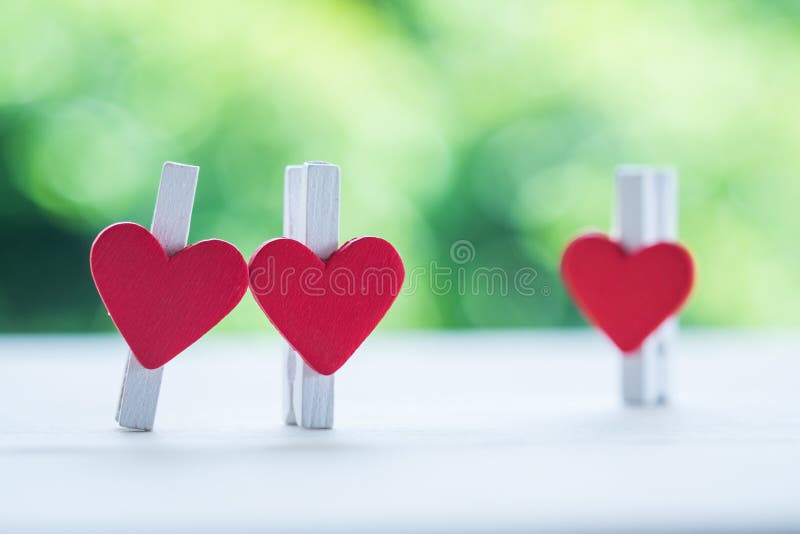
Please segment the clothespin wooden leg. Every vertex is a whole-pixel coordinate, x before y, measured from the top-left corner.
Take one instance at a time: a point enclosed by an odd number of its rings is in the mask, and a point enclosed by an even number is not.
[[[168,162],[163,166],[151,231],[170,256],[185,247],[187,243],[199,167]],[[153,427],[162,377],[163,368],[149,370],[143,367],[129,351],[116,416],[117,424],[126,428],[150,431]]]
[[[339,201],[340,179],[338,166],[320,162],[310,162],[300,166],[287,167],[285,192],[287,236],[301,241],[321,258],[326,259],[338,249],[339,235]],[[295,422],[305,428],[324,429],[333,427],[334,390],[334,375],[319,375],[289,348],[286,353],[286,362],[284,380],[284,411],[286,424],[292,424],[291,413]],[[293,384],[289,383],[293,373]],[[294,355],[294,366],[291,362]]]
[[[621,166],[616,171],[616,220],[619,242],[625,250],[630,251],[655,243],[657,239],[657,191],[653,172],[646,166]],[[665,362],[659,355],[658,337],[652,334],[636,352],[623,355],[622,362],[622,391],[624,403],[632,405],[654,405],[663,402],[663,381],[666,370],[663,366]]]
[[[653,176],[655,191],[656,217],[656,237],[658,242],[676,242],[678,237],[678,181],[677,172],[672,168],[658,168],[653,171]],[[666,403],[669,399],[669,381],[671,365],[671,347],[678,328],[678,319],[674,317],[666,321],[660,328],[656,334],[656,346],[659,362],[658,387],[660,403]]]
[[[334,409],[334,375],[323,375],[316,372],[298,357],[298,367],[294,391],[295,407],[299,425],[308,429],[329,429],[333,427]]]
[[[306,226],[305,222],[306,204],[306,191],[303,165],[292,165],[286,167],[284,181],[284,223],[283,232],[285,236],[302,242],[306,242]],[[287,343],[283,356],[283,414],[285,425],[296,425],[297,421],[294,408],[293,392],[298,362],[303,362]]]

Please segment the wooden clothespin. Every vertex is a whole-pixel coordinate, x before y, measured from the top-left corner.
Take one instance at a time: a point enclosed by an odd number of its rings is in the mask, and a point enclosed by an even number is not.
[[[619,243],[628,252],[659,242],[675,242],[677,238],[677,177],[674,169],[627,165],[618,168],[616,172],[616,223]],[[655,332],[649,336],[637,351],[625,355],[622,359],[622,392],[624,403],[632,405],[657,405],[666,403],[669,397],[668,384],[670,344],[676,327],[676,319],[671,318]]]
[[[308,162],[302,165],[288,166],[285,173],[284,206],[284,235],[304,244],[325,261],[339,246],[339,219],[340,171],[337,165],[321,162]],[[334,403],[334,375],[321,375],[307,365],[299,355],[287,345],[285,349],[283,372],[283,410],[285,423],[291,425],[295,424],[312,429],[328,429],[333,427]]]
[[[151,231],[164,248],[168,255],[172,255],[186,246],[188,237],[199,167],[168,162],[163,166]],[[153,428],[163,372],[163,366],[153,370],[143,367],[129,350],[116,417],[117,424],[125,428],[149,431]]]
[[[677,210],[677,181],[674,171],[643,166],[621,166],[616,171],[616,201],[614,238],[594,232],[579,236],[571,241],[562,255],[561,275],[568,293],[589,322],[605,333],[622,354],[622,394],[625,404],[646,406],[663,404],[668,400],[667,374],[670,338],[674,329],[674,317],[688,300],[695,281],[694,261],[688,249],[676,242]]]
[[[248,264],[250,292],[267,318],[288,343],[284,350],[283,383],[283,414],[285,423],[316,429],[332,429],[334,404],[334,375],[351,357],[384,317],[400,292],[405,274],[403,261],[396,249],[386,240],[373,235],[350,239],[342,247],[338,247],[340,174],[338,166],[321,162],[310,162],[300,166],[287,166],[285,177],[285,200],[284,237],[267,240],[253,253]]]

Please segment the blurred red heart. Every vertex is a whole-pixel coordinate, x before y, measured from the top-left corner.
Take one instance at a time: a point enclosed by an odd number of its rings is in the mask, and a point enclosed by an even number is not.
[[[230,243],[215,239],[198,242],[183,249],[170,257],[157,240],[148,230],[134,223],[117,223],[103,230],[93,243],[90,256],[91,271],[97,288],[111,318],[137,359],[145,368],[154,369],[165,364],[205,334],[232,310],[242,298],[247,288],[247,266],[240,252]]]
[[[314,252],[299,242],[288,238],[279,238],[266,242],[254,254],[249,263],[251,292],[267,317],[291,346],[313,370],[324,375],[331,375],[342,366],[374,329],[392,305],[401,288],[404,276],[402,259],[391,244],[377,237],[362,237],[347,242],[326,261],[319,259]]]
[[[694,270],[692,258],[686,249],[675,243],[660,243],[639,249],[628,255],[618,243],[601,234],[590,234],[576,239],[565,249],[561,264],[561,274],[567,289],[576,304],[589,321],[606,333],[622,352],[627,353],[637,350],[649,335],[667,319],[676,313],[687,300],[693,286]]]

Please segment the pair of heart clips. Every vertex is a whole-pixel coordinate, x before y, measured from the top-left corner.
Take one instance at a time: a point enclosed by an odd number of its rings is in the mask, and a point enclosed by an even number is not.
[[[324,261],[301,242],[283,237],[269,240],[257,249],[248,263],[234,245],[220,239],[210,239],[190,245],[170,256],[151,232],[136,223],[123,222],[109,226],[98,235],[91,248],[90,261],[94,282],[111,318],[139,362],[147,369],[155,369],[164,365],[205,334],[235,308],[248,289],[270,321],[310,367],[320,374],[331,375],[344,364],[382,319],[400,291],[404,277],[404,267],[400,255],[390,243],[377,237],[363,237],[350,240]]]
[[[218,239],[203,240],[169,255],[154,234],[136,223],[122,222],[106,227],[91,245],[90,261],[93,279],[107,311],[137,360],[148,370],[161,367],[199,339],[236,307],[248,289],[272,324],[311,369],[323,375],[333,374],[345,363],[380,322],[400,292],[405,272],[401,256],[389,242],[377,237],[360,237],[347,242],[327,258],[320,258],[303,243],[286,237],[269,240],[256,249],[248,263],[234,245]],[[604,234],[585,234],[571,242],[562,256],[561,273],[567,290],[587,319],[609,336],[624,354],[636,351],[650,334],[684,305],[693,287],[694,269],[691,254],[679,243],[661,242],[629,252]]]

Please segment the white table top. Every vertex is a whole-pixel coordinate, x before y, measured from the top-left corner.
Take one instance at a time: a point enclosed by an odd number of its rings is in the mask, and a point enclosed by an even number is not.
[[[800,337],[786,334],[682,333],[675,364],[675,402],[666,409],[625,409],[618,399],[619,357],[596,333],[564,331],[385,335],[371,338],[337,375],[335,430],[309,431],[280,424],[280,343],[276,337],[206,337],[166,367],[154,433],[128,432],[115,427],[114,413],[126,352],[118,337],[0,337],[0,532],[42,530],[93,532],[227,531],[511,531],[535,529],[603,532],[704,529],[753,531],[800,530]]]

